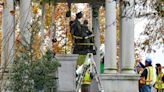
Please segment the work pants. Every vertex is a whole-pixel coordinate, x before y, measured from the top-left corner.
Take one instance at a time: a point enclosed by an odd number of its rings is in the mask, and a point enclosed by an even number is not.
[[[81,87],[81,92],[90,92],[90,84],[82,84]]]

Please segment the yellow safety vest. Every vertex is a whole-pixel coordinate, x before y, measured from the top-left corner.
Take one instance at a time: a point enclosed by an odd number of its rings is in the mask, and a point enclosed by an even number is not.
[[[82,84],[91,84],[91,79],[89,71],[88,73],[87,71],[83,79]]]
[[[164,74],[162,73],[158,75],[157,75],[156,79],[155,88],[160,89],[164,89],[164,84],[162,80],[162,76],[164,76]]]
[[[152,84],[153,76],[153,67],[151,66],[147,67],[146,66],[147,72],[147,77],[145,81],[146,86],[147,85],[151,85]]]

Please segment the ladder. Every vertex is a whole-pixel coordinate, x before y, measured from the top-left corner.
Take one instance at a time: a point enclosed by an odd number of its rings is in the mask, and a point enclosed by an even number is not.
[[[77,80],[76,91],[76,92],[80,92],[79,91],[81,87],[81,83],[88,69],[94,69],[92,70],[94,73],[94,77],[96,78],[96,82],[98,83],[99,92],[104,92],[100,78],[100,77],[97,70],[96,64],[94,60],[93,55],[92,53],[88,53],[85,60],[84,64],[82,66],[82,71],[79,75]]]

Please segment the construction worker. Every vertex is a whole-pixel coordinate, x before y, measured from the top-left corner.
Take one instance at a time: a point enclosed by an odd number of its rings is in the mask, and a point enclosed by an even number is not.
[[[156,81],[154,85],[154,86],[157,90],[157,92],[164,92],[164,83],[162,79],[163,79],[164,75],[164,72],[163,74],[161,64],[157,63],[156,66]]]
[[[139,64],[140,64],[143,69],[144,67],[144,70],[141,75],[140,82],[142,85],[143,83],[142,92],[151,92],[153,79],[153,73],[152,60],[148,58],[148,59],[145,60],[145,67],[140,61]]]
[[[136,59],[136,64],[134,68],[134,71],[141,76],[142,72],[143,72],[144,68],[141,67],[140,62],[141,59],[139,58]],[[140,83],[142,82],[141,79],[142,78],[139,78],[138,83],[139,92],[143,92],[142,89],[144,83]]]
[[[81,92],[90,92],[90,87],[91,81],[93,78],[93,73],[90,72],[90,70],[89,68],[86,72],[84,77],[83,78],[81,86]]]
[[[136,72],[141,76],[142,73],[144,69],[142,68],[140,64],[137,64],[136,67]],[[145,83],[142,83],[140,82],[141,78],[139,78],[138,82],[139,92],[142,92],[142,88],[144,84]]]

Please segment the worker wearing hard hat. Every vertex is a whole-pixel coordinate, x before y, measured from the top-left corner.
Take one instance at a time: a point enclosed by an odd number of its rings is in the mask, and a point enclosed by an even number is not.
[[[143,69],[144,67],[144,70],[141,75],[140,83],[143,84],[142,91],[143,92],[151,92],[153,79],[153,73],[152,60],[148,58],[148,59],[145,60],[145,66],[140,62],[139,62],[142,67]]]
[[[157,92],[164,92],[164,79],[163,81],[164,77],[164,73],[162,72],[162,68],[161,64],[157,63],[156,66],[156,81],[154,85],[154,86],[157,90]]]
[[[90,88],[91,80],[93,79],[93,75],[90,71],[90,70],[89,68],[86,72],[84,77],[83,78],[81,86],[81,92],[90,92]]]

